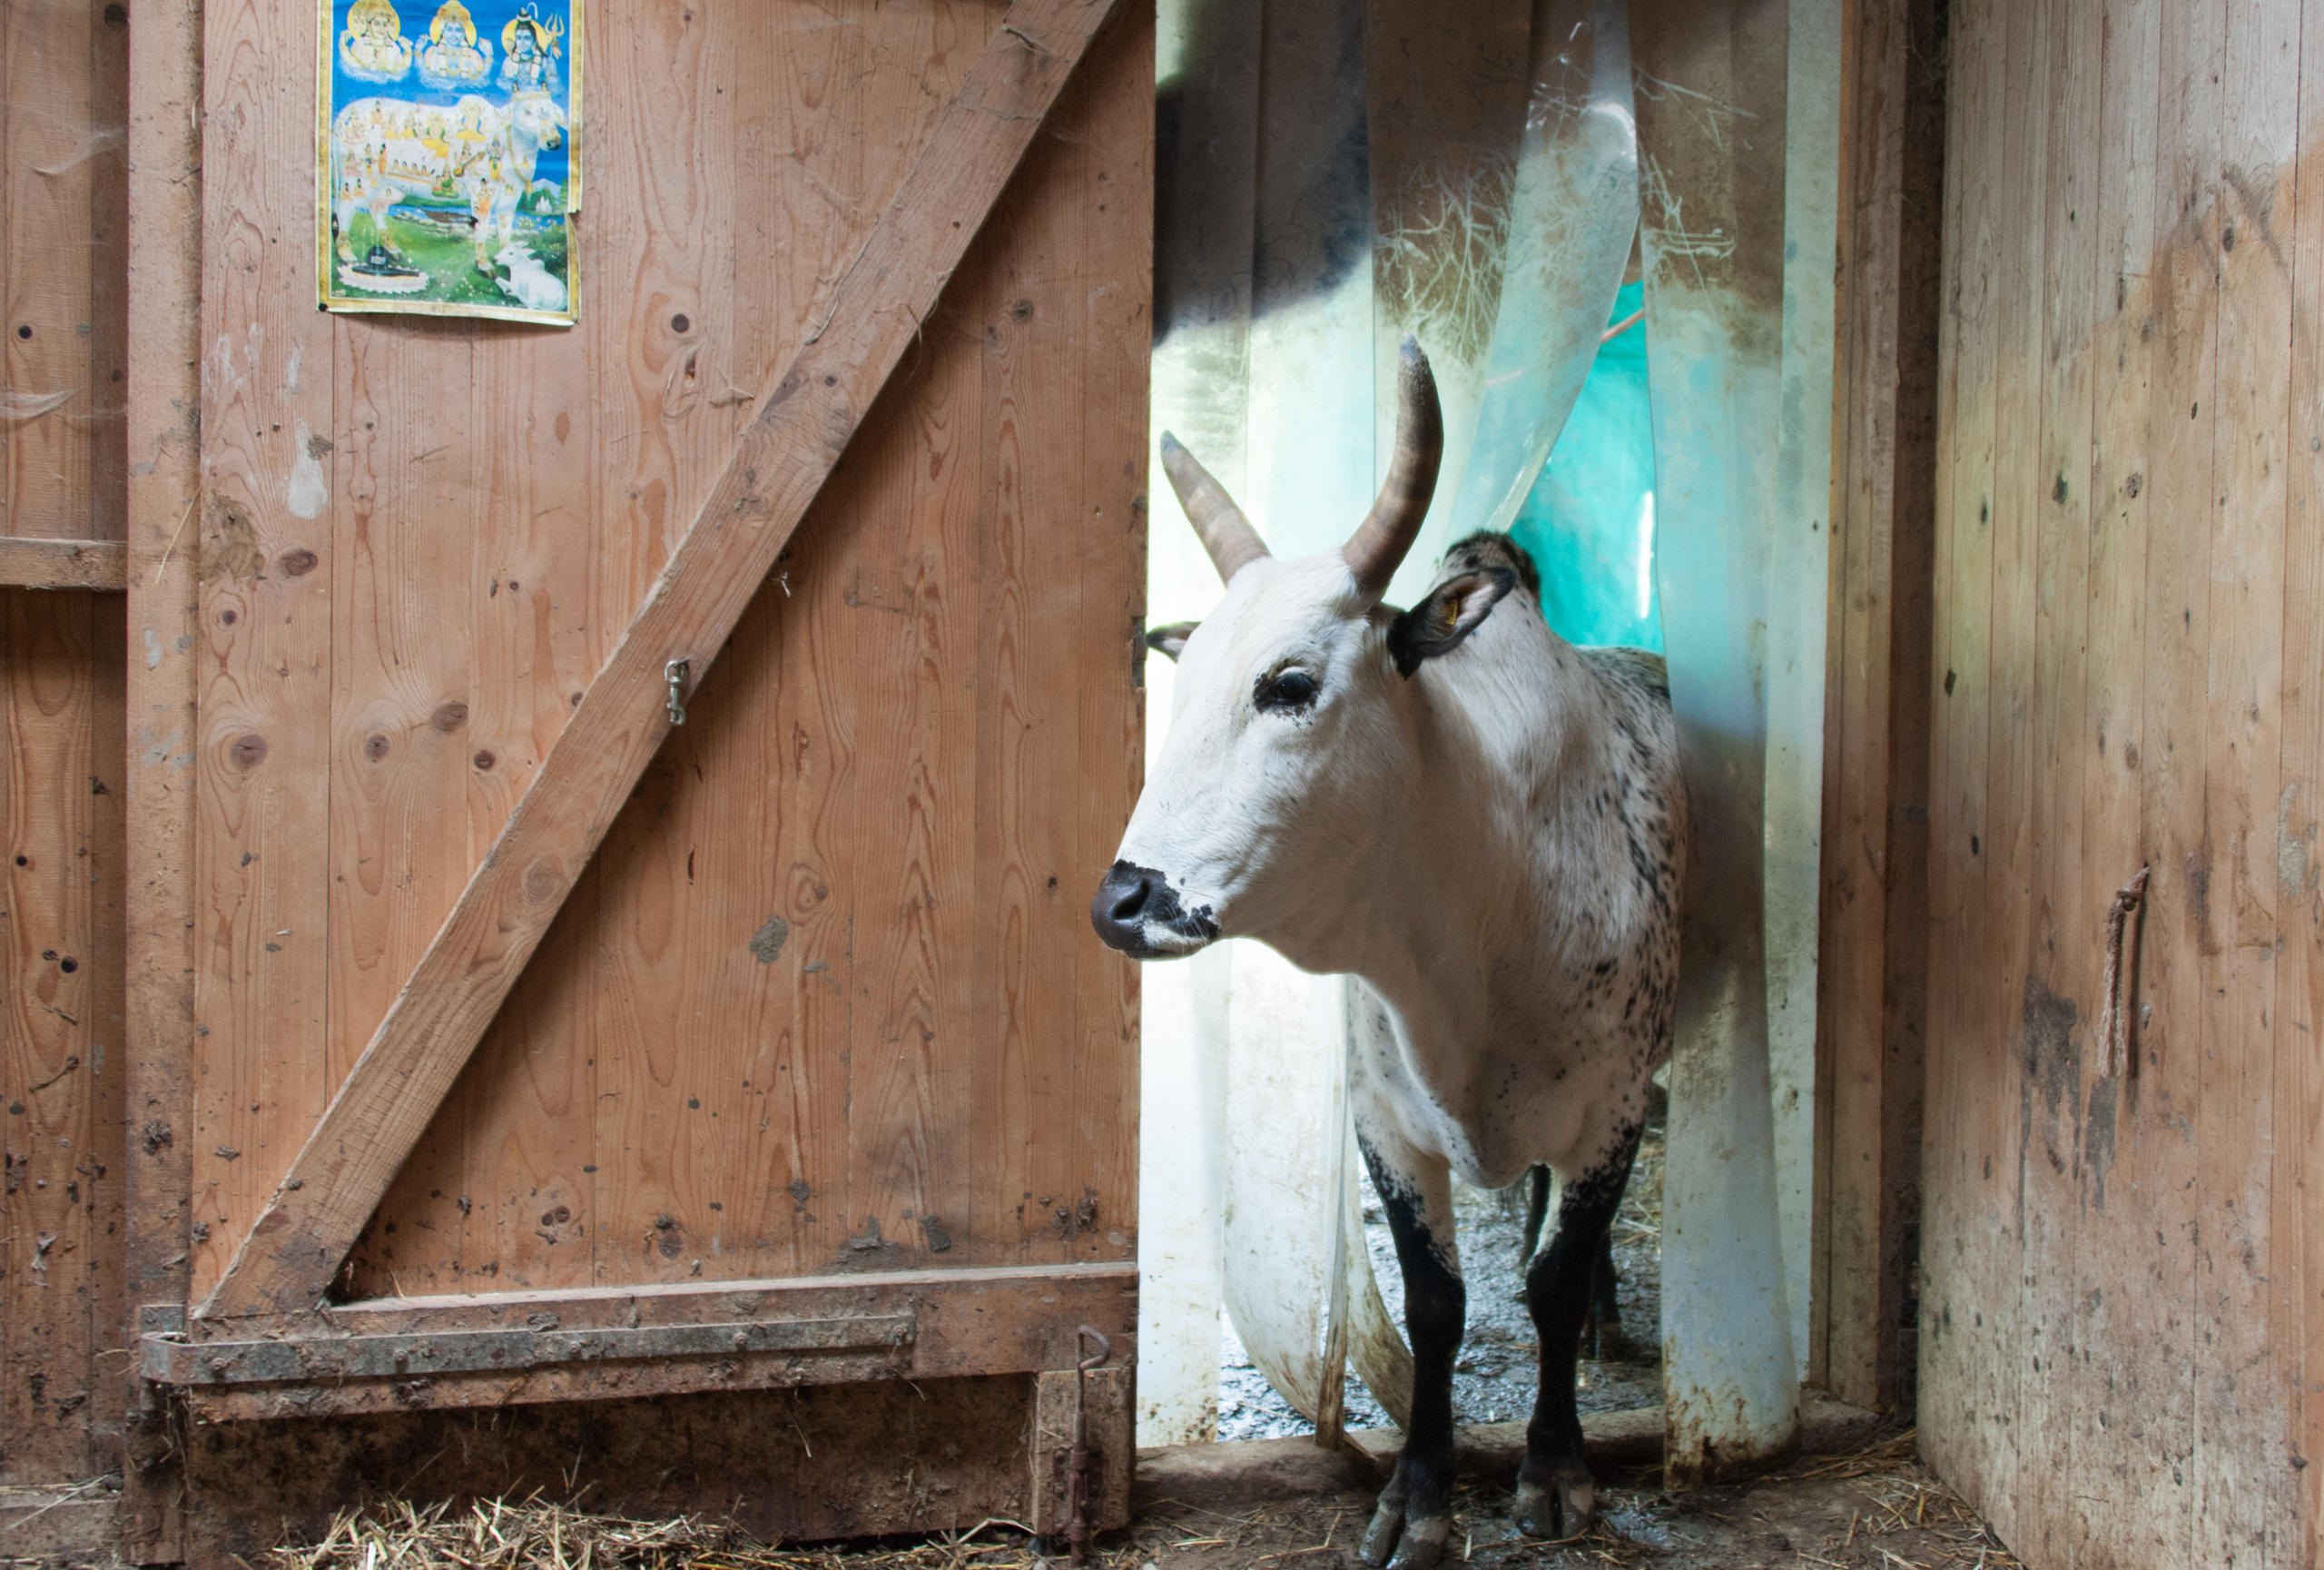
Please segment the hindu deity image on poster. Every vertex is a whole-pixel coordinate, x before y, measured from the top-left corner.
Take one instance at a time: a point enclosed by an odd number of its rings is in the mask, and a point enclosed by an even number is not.
[[[318,248],[320,301],[328,310],[466,315],[571,325],[578,314],[572,226],[580,201],[581,0],[320,0]]]

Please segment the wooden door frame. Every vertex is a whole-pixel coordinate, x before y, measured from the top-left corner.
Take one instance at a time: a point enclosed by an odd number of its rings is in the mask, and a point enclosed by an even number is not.
[[[1861,1407],[1910,1411],[1914,1387],[1926,950],[1936,386],[1945,112],[1944,38],[1936,0],[1846,0],[1843,44],[1842,156],[1826,693],[1812,1259],[1813,1307],[1807,1379]]]
[[[1911,208],[1942,173],[1942,48],[1928,0],[1850,0],[1846,47],[1838,426],[1849,437],[1834,467],[1817,1147],[1815,1380],[1865,1406],[1910,1402],[1909,1297],[1919,1149],[1918,992],[1926,953],[1913,935],[1925,917],[1925,771],[1915,774],[1911,745],[1925,735],[1930,695],[1925,603],[1934,435],[1913,395],[1933,385],[1935,232]],[[193,935],[191,739],[195,734],[193,509],[198,501],[202,22],[198,0],[147,0],[132,32],[129,547],[121,568],[41,567],[39,572],[98,570],[128,589],[133,653],[130,662],[129,1087],[127,1270],[131,1303],[153,1305],[160,1317],[130,1328],[165,1331],[188,1280]],[[133,1560],[171,1559],[178,1528],[167,1500],[138,1486],[143,1464],[170,1445],[141,1359],[133,1358],[124,1553]],[[377,1325],[376,1305],[349,1305],[306,1317],[313,1329],[336,1337]],[[229,1381],[215,1402],[255,1404],[254,1386]],[[661,699],[656,682],[644,704],[652,725]],[[260,1328],[247,1320],[227,1334],[243,1339]]]
[[[198,704],[194,550],[188,531],[200,490],[202,0],[141,0],[130,37],[127,488],[127,780],[125,1220],[122,1263],[131,1318],[123,1344],[135,1347],[146,1303],[182,1307],[190,1279],[195,954],[193,749]],[[131,1386],[123,1438],[121,1556],[133,1565],[181,1560],[185,1551],[182,1493],[174,1481],[178,1442],[166,1402],[131,1358],[123,1374]]]

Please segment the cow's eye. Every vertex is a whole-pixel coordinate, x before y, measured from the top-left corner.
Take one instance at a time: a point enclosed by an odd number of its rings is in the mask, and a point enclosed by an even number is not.
[[[1301,709],[1312,706],[1319,689],[1315,677],[1305,671],[1295,668],[1280,671],[1261,679],[1255,693],[1256,706],[1263,711],[1283,711]]]

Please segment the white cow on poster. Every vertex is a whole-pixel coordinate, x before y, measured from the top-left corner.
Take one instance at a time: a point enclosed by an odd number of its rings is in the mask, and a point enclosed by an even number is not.
[[[350,231],[356,214],[368,212],[375,228],[383,230],[389,210],[413,197],[464,200],[479,272],[492,272],[494,257],[511,242],[518,203],[535,186],[539,153],[559,145],[568,123],[562,108],[543,94],[524,94],[501,106],[478,95],[464,95],[447,107],[372,96],[341,107],[333,123],[330,147],[337,255],[342,262],[358,260]]]
[[[507,271],[508,278],[499,286],[528,310],[555,312],[566,310],[567,295],[565,283],[548,272],[540,259],[523,244],[506,244],[497,253],[497,263]]]

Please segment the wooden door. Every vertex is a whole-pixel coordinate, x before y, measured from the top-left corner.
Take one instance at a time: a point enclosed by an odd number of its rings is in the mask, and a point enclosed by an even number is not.
[[[796,1535],[950,1525],[1020,1510],[1061,1526],[1047,1484],[1060,1399],[1089,1324],[1113,1339],[1092,1394],[1115,1473],[1104,1512],[1124,1509],[1136,1272],[1136,977],[1087,933],[1087,890],[1110,854],[1138,782],[1151,129],[1150,20],[1080,0],[945,0],[833,9],[786,0],[595,1],[587,17],[580,325],[571,330],[318,313],[311,237],[315,5],[250,0],[206,12],[201,497],[197,538],[189,1227],[180,1324],[151,1313],[144,1366],[203,1426],[193,1512],[250,1513],[224,1487],[296,1416],[306,1459],[269,1472],[265,1509],[298,1519],[428,1412],[521,1405],[497,1434],[505,1483],[557,1448],[562,1404],[688,1393],[767,1441],[743,1479],[696,1461],[699,1504],[730,1505],[747,1480],[756,1525]],[[887,1391],[910,1388],[904,1443],[875,1442]],[[865,1480],[822,1493],[807,1479],[852,1465]],[[628,1467],[608,1487],[677,1500]],[[817,1407],[807,1389],[891,1382]],[[675,657],[684,724],[665,716]]]
[[[125,465],[123,420],[124,184],[119,145],[126,77],[126,33],[85,0],[0,0],[0,1551],[31,1555],[91,1543],[80,1500],[29,1490],[82,1482],[112,1470],[121,1414],[120,1282],[113,1254],[122,1220],[122,900],[124,883],[122,572]]]
[[[1927,1118],[1920,1417],[1925,1451],[2029,1565],[2315,1566],[2324,1534],[2323,1081],[2317,1042],[2324,932],[2316,806],[2324,784],[2323,360],[2324,197],[2315,108],[2324,75],[2324,9],[2313,4],[1956,5],[1951,25],[1934,649]],[[2121,894],[2145,870],[2142,907]]]

